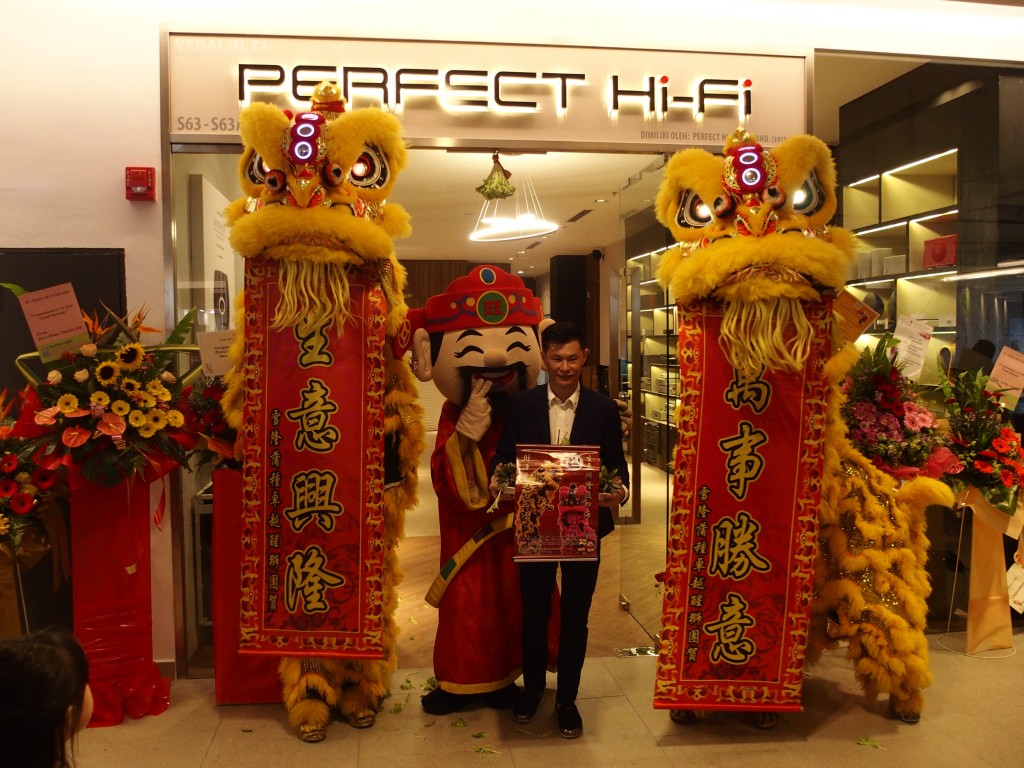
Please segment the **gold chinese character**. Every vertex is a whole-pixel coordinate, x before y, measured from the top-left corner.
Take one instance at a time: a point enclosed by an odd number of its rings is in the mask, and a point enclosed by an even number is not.
[[[284,514],[295,531],[300,531],[311,521],[315,519],[318,526],[325,532],[333,531],[335,524],[335,517],[344,513],[344,506],[332,499],[337,478],[333,472],[314,470],[296,473],[291,480],[291,487],[294,506],[285,509]]]
[[[754,625],[754,619],[746,613],[748,605],[739,594],[730,592],[726,597],[726,601],[719,605],[719,618],[704,625],[704,631],[716,637],[710,652],[710,660],[715,663],[724,662],[732,664],[744,664],[753,656],[756,649],[754,642],[746,637],[746,629]]]
[[[738,435],[718,441],[719,446],[727,456],[727,483],[730,494],[737,500],[742,500],[746,494],[748,484],[759,477],[764,467],[764,459],[755,451],[758,447],[768,442],[768,435],[762,430],[756,429],[750,422],[740,421]]]
[[[755,376],[744,374],[734,369],[734,379],[725,392],[724,398],[734,409],[738,410],[745,405],[749,406],[758,414],[762,413],[770,403],[772,391],[769,383],[761,379],[761,372]]]
[[[307,388],[301,391],[302,402],[300,407],[286,411],[287,418],[299,425],[294,440],[295,449],[300,450],[308,449],[320,453],[332,451],[340,438],[340,431],[329,423],[330,415],[338,411],[338,405],[329,399],[329,388],[319,379],[309,379]]]
[[[758,534],[762,526],[745,511],[740,511],[735,518],[724,517],[713,526],[712,535],[712,548],[709,566],[709,573],[738,580],[745,579],[751,570],[763,573],[770,571],[770,563],[758,554]]]
[[[306,368],[317,366],[331,366],[335,360],[329,349],[329,342],[326,332],[327,323],[326,322],[315,328],[309,329],[302,325],[294,327],[294,335],[299,344],[301,352],[298,361],[299,367]]]
[[[320,547],[312,546],[302,550],[297,550],[288,556],[285,582],[285,603],[288,611],[293,612],[301,608],[305,613],[321,613],[329,611],[329,607],[324,598],[325,589],[341,587],[347,582],[342,575],[329,571],[326,567],[326,557]]]

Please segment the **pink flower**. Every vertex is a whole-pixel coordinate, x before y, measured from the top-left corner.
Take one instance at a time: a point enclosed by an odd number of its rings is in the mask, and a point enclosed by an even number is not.
[[[933,415],[929,409],[912,402],[904,402],[904,425],[910,430],[914,432],[919,432],[923,429],[935,427],[935,420]]]

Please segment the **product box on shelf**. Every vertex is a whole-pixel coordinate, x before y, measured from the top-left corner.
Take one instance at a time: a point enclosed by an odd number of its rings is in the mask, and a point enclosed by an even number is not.
[[[883,266],[883,273],[885,276],[905,273],[907,270],[907,258],[905,254],[899,254],[895,255],[885,256]]]
[[[957,235],[953,234],[926,240],[924,244],[923,259],[923,267],[928,268],[938,266],[952,266],[957,264]]]

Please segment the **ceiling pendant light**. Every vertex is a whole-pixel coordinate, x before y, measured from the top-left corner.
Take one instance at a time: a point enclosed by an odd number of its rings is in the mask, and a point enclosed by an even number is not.
[[[496,151],[492,158],[493,164],[491,172],[481,185],[476,190],[485,198],[473,231],[468,238],[475,242],[497,242],[535,237],[548,234],[558,229],[558,225],[544,219],[538,196],[528,173],[524,172],[516,186],[509,182],[512,174],[501,165],[499,156]]]

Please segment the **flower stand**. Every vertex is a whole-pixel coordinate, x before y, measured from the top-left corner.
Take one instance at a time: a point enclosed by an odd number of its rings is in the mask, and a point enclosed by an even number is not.
[[[992,506],[975,486],[970,486],[957,496],[957,502],[973,509],[969,591],[965,653],[971,654],[998,649],[1013,648],[1012,629],[1006,571],[1003,555],[1002,536],[1019,537],[1024,520],[1024,509],[1019,502],[1012,517]]]
[[[281,702],[281,685],[277,671],[279,658],[274,656],[239,655],[241,579],[242,479],[240,470],[218,469],[213,472],[213,491],[212,600],[215,684],[215,699],[218,704],[243,704]]]
[[[109,488],[84,481],[70,492],[74,632],[85,649],[90,666],[90,685],[96,702],[90,727],[116,725],[127,715],[133,718],[163,713],[169,705],[170,681],[160,675],[152,654],[152,615],[150,545],[150,505],[149,484],[134,478]]]

